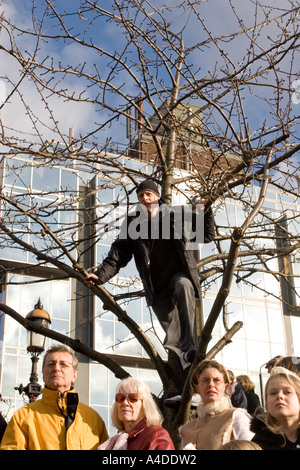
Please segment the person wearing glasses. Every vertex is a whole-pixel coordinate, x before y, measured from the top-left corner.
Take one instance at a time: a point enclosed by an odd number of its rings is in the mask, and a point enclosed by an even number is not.
[[[3,416],[1,412],[0,413],[0,444],[2,439],[2,438],[6,429],[7,425],[6,421]],[[0,397],[1,399],[1,394]]]
[[[147,384],[135,378],[130,377],[121,381],[117,388],[111,416],[112,422],[117,429],[118,433],[99,446],[98,450],[174,450],[174,445],[167,430],[161,426],[162,421],[162,417],[155,403]]]
[[[26,405],[16,411],[8,424],[1,443],[0,450],[96,450],[99,444],[107,440],[108,436],[105,424],[97,412],[88,406],[79,402],[78,394],[74,391],[74,383],[78,375],[78,361],[72,350],[62,345],[51,347],[46,353],[43,360],[43,377],[45,385],[42,394],[42,398]]]
[[[183,449],[193,447],[198,450],[216,450],[227,442],[237,439],[250,441],[254,435],[250,430],[251,418],[245,409],[232,407],[231,401],[229,396],[226,392],[229,384],[229,379],[227,371],[224,366],[213,360],[211,361],[207,360],[200,363],[196,369],[192,377],[192,382],[195,392],[199,394],[201,398],[201,402],[197,409],[197,417],[181,427],[180,431],[182,438],[182,445]]]

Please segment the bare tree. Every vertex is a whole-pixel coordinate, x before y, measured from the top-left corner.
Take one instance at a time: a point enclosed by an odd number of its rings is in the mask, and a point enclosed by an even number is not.
[[[199,261],[199,276],[205,290],[216,277],[222,277],[222,285],[200,337],[197,361],[215,356],[241,326],[238,322],[231,330],[225,322],[226,335],[211,351],[207,350],[215,322],[224,309],[233,278],[251,284],[251,276],[258,271],[268,272],[278,280],[292,281],[288,274],[271,270],[268,261],[299,256],[298,213],[288,213],[289,223],[282,225],[282,216],[264,210],[263,204],[268,184],[293,198],[298,198],[299,159],[296,126],[298,121],[296,52],[299,47],[299,3],[294,0],[268,2],[220,2],[222,24],[206,2],[189,0],[168,6],[161,2],[127,0],[123,2],[113,1],[107,10],[100,2],[81,0],[80,9],[60,1],[32,1],[31,21],[22,21],[4,7],[1,26],[1,61],[8,66],[1,79],[6,91],[1,100],[1,152],[11,176],[10,190],[4,187],[1,196],[1,245],[31,252],[38,266],[46,263],[57,267],[60,274],[82,282],[87,268],[86,255],[110,227],[108,221],[120,203],[130,206],[134,189],[140,179],[149,176],[142,163],[153,166],[152,178],[161,185],[163,199],[171,205],[173,192],[184,193],[188,203],[194,195],[208,199],[215,209],[222,210],[225,201],[240,201],[246,214],[240,227],[217,226],[216,253]],[[80,189],[64,188],[33,190],[30,184],[24,183],[26,190],[18,191],[20,181],[25,180],[26,165],[18,166],[18,156],[28,158],[28,164],[41,168],[60,165],[98,177],[99,184],[82,182]],[[175,386],[176,374],[170,374],[171,363],[166,364],[159,356],[149,338],[121,307],[118,298],[101,286],[91,290],[129,329],[147,352],[159,374],[166,394]],[[114,361],[85,348],[85,354],[106,365],[120,378],[127,374]],[[111,184],[121,188],[123,196],[107,205],[103,204],[102,194]],[[187,385],[184,391],[184,404],[176,417],[178,426],[186,419],[191,391]],[[76,136],[65,131],[73,126],[70,117],[77,122]],[[66,223],[60,222],[64,214],[77,214]],[[72,347],[81,353],[85,345],[72,342]],[[254,183],[260,187],[259,198],[250,189]],[[274,226],[282,243],[274,243]],[[131,158],[141,164],[132,169]],[[3,312],[13,313],[2,304]],[[3,263],[4,272],[10,268]],[[116,146],[116,140],[125,144]]]

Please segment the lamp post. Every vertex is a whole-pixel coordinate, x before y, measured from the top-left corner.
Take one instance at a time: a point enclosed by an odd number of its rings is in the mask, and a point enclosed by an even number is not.
[[[262,370],[261,370],[264,365],[265,367],[267,363],[265,363],[261,365],[259,369],[259,379],[260,385],[261,399],[262,407],[264,407],[264,390],[262,374]]]
[[[37,366],[40,354],[45,351],[45,344],[46,338],[44,335],[36,333],[32,331],[28,330],[27,345],[27,350],[31,355],[32,366],[30,375],[29,382],[25,387],[21,384],[17,387],[15,387],[15,390],[18,390],[20,394],[24,393],[28,397],[30,402],[35,401],[42,391],[42,386],[38,382]],[[49,314],[44,310],[39,298],[39,302],[35,305],[33,310],[29,312],[26,318],[35,324],[41,326],[48,328],[50,327],[51,321]]]

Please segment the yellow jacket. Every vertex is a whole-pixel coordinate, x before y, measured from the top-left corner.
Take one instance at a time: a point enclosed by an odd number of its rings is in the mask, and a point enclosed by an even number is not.
[[[96,450],[98,446],[108,438],[107,430],[102,419],[94,409],[78,401],[78,394],[73,391],[62,394],[59,392],[44,388],[42,398],[17,410],[9,422],[2,440],[0,450]]]

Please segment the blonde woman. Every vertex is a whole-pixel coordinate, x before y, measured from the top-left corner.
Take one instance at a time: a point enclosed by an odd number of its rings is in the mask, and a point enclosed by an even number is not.
[[[265,393],[266,413],[253,418],[251,425],[251,429],[255,434],[252,440],[256,443],[264,450],[300,450],[300,377],[293,372],[283,367],[276,367],[272,369],[270,378],[266,384]]]

